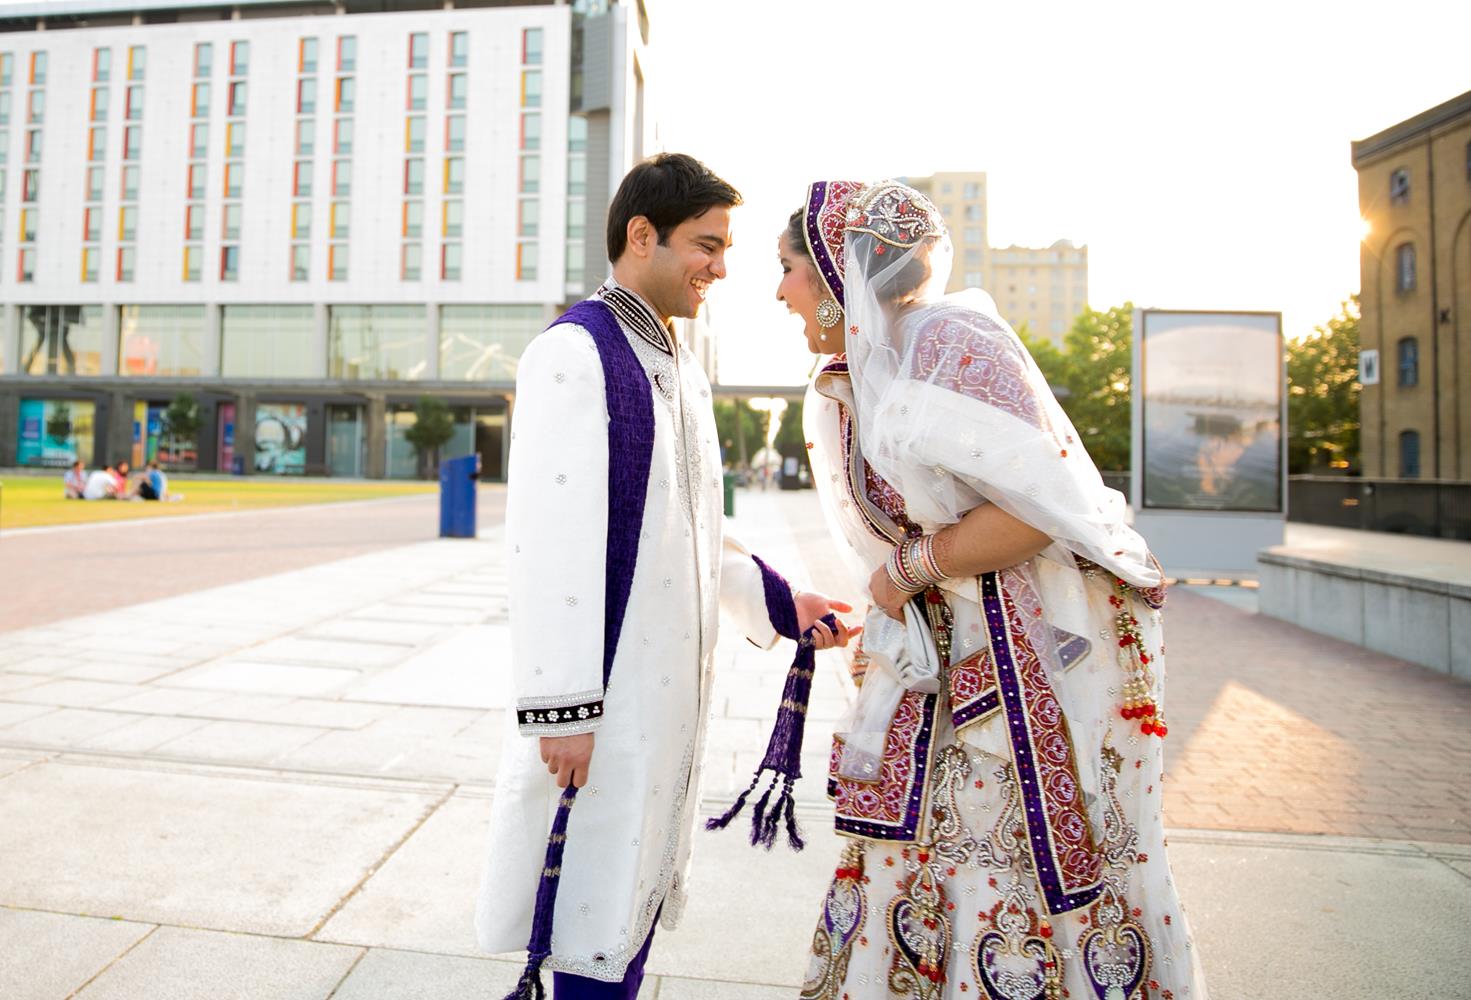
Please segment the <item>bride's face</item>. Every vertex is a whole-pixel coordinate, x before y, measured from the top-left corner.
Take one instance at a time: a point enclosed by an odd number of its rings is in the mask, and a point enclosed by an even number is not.
[[[815,354],[828,354],[840,349],[838,339],[840,326],[825,330],[817,323],[816,314],[818,302],[824,297],[821,279],[804,248],[793,246],[784,232],[777,242],[782,275],[776,297],[787,306],[788,311],[802,317],[808,349]]]

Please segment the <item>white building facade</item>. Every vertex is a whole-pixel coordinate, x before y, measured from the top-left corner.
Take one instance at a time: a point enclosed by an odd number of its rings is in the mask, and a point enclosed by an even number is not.
[[[433,394],[453,406],[457,430],[446,454],[479,453],[487,478],[502,477],[519,350],[565,306],[594,288],[607,271],[603,227],[607,202],[626,170],[646,153],[647,18],[639,0],[574,3],[368,5],[277,2],[222,4],[40,4],[6,10],[0,28],[0,466],[162,457],[205,470],[357,476],[413,476],[416,460],[404,437],[416,398]],[[169,446],[161,431],[162,410],[182,392],[201,404],[195,439]]]

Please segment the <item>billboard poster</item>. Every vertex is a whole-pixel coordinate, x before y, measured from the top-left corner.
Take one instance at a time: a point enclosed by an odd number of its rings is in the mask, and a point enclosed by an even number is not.
[[[21,399],[20,404],[16,464],[23,466],[67,467],[79,457],[85,464],[91,465],[95,407],[91,401]]]
[[[1144,508],[1254,512],[1283,511],[1282,407],[1284,373],[1280,313],[1142,311],[1141,375],[1143,478],[1142,498]]]
[[[305,445],[307,425],[307,407],[301,404],[262,403],[257,406],[255,417],[255,450],[254,467],[257,472],[282,475],[302,475],[305,471]]]

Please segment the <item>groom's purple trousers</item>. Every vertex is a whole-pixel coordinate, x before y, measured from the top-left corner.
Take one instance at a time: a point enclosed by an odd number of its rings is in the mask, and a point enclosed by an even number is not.
[[[622,981],[615,983],[607,982],[560,972],[553,972],[553,1000],[636,1000],[644,977],[644,969],[659,917],[657,913],[642,948],[630,962]]]

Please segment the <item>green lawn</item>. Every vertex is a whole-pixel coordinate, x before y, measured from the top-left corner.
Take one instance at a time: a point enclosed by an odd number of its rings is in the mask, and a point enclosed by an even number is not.
[[[60,473],[52,477],[22,476],[0,477],[0,530],[18,528],[256,509],[274,507],[384,498],[436,491],[437,483],[392,481],[376,482],[335,482],[328,480],[297,481],[280,479],[189,479],[170,475],[170,492],[185,496],[180,502],[102,501],[64,500]]]

